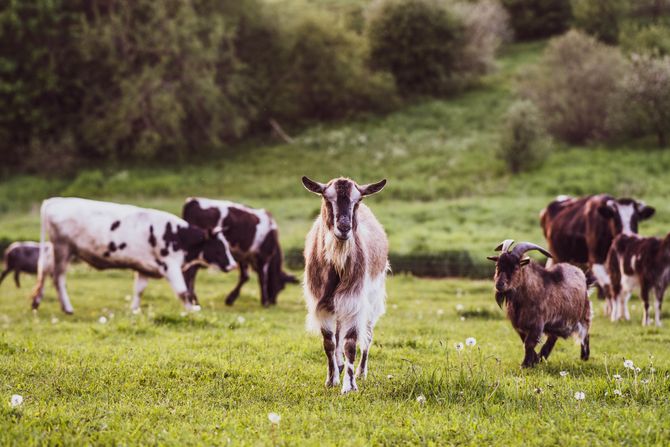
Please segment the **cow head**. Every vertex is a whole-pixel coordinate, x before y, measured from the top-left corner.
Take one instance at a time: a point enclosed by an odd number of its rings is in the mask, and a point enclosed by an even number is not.
[[[200,259],[208,265],[212,265],[226,272],[235,269],[237,265],[230,251],[229,245],[223,234],[223,230],[220,226],[212,230],[205,230],[193,225],[186,227],[180,227],[177,231],[177,237],[179,244],[186,252],[186,261]]]
[[[304,176],[302,182],[306,189],[323,197],[326,212],[325,219],[328,229],[332,231],[336,238],[341,241],[345,241],[349,239],[356,228],[357,221],[356,216],[358,205],[363,198],[381,191],[384,187],[386,183],[386,179],[371,184],[359,185],[351,179],[345,178],[334,179],[326,184],[316,182]]]
[[[599,214],[608,220],[613,228],[615,234],[621,233],[629,235],[638,233],[638,222],[647,219],[653,216],[655,209],[641,202],[628,198],[617,199],[609,198],[599,206],[598,210]]]

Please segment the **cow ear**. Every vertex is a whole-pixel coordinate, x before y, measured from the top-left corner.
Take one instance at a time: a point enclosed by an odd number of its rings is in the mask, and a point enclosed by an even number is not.
[[[648,206],[641,202],[638,206],[638,210],[639,220],[645,220],[651,218],[655,213],[655,208]]]
[[[601,205],[598,209],[599,214],[603,217],[609,219],[615,217],[616,213],[616,212],[613,205],[611,200],[608,200],[605,204]]]
[[[527,258],[524,258],[519,261],[519,265],[522,267],[525,266],[530,263],[530,258],[526,257]]]
[[[499,258],[498,256],[487,256],[486,258],[489,260],[494,261],[492,262],[497,262]]]
[[[302,177],[302,182],[305,188],[310,191],[316,194],[321,194],[324,192],[326,185],[312,180],[305,176]]]
[[[386,186],[387,180],[383,179],[376,183],[369,184],[357,186],[358,189],[362,196],[368,196],[379,192]]]
[[[180,228],[178,231],[178,237],[181,244],[185,247],[190,248],[202,244],[207,238],[207,233],[206,231],[194,226],[190,226],[185,228]]]

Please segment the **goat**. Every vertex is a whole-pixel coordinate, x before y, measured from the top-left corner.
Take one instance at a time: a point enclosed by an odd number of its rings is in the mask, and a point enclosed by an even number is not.
[[[537,245],[527,242],[519,243],[513,250],[509,250],[514,241],[507,239],[495,249],[503,252],[498,256],[490,256],[486,258],[496,262],[495,281],[495,292],[496,301],[501,308],[505,303],[507,316],[524,344],[526,353],[521,367],[532,367],[542,359],[548,359],[558,337],[566,338],[570,335],[576,335],[581,343],[581,360],[588,360],[590,354],[589,333],[591,318],[591,309],[587,291],[589,285],[583,272],[575,266],[565,263],[558,263],[547,269],[523,255],[530,250],[537,250],[551,259],[551,254]],[[547,335],[547,342],[542,346],[539,356],[534,351],[543,333]]]
[[[369,208],[361,202],[363,198],[381,191],[386,184],[386,180],[366,185],[359,185],[352,180],[345,178],[334,179],[325,184],[303,177],[302,182],[306,189],[322,197],[321,211],[307,236],[304,254],[305,258],[304,293],[308,310],[307,325],[308,329],[321,332],[328,365],[326,386],[337,386],[340,382],[340,370],[345,369],[341,390],[342,394],[357,390],[356,377],[366,378],[368,353],[372,340],[373,330],[378,320],[385,311],[385,280],[388,269],[388,242],[384,230]],[[360,362],[354,376],[354,365],[357,343],[361,351]]]
[[[649,325],[649,295],[652,290],[656,295],[655,308],[655,326],[661,326],[661,309],[664,293],[670,283],[670,233],[663,239],[652,237],[640,237],[636,235],[620,235],[615,238],[609,250],[607,261],[608,272],[611,278],[611,287],[608,291],[608,298],[612,307],[611,320],[615,321],[621,318],[630,319],[627,303],[633,290],[639,286],[640,290],[640,295],[644,305],[643,311],[642,326]]]

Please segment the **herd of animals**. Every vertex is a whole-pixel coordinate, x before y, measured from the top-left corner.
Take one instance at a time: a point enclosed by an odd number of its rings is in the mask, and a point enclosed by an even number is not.
[[[162,211],[113,203],[74,198],[49,198],[42,203],[40,242],[14,242],[4,252],[4,268],[0,282],[12,271],[18,287],[20,272],[37,273],[38,279],[32,295],[32,308],[39,308],[46,278],[51,275],[63,311],[70,314],[74,311],[66,289],[66,269],[74,257],[98,269],[119,268],[134,270],[135,278],[131,309],[139,313],[141,296],[149,278],[165,278],[187,310],[201,310],[194,288],[198,268],[212,266],[226,272],[239,267],[240,279],[225,301],[232,306],[252,267],[258,275],[262,305],[274,305],[282,288],[298,280],[283,270],[277,224],[269,212],[226,201],[197,198],[186,199],[181,218]],[[495,299],[504,310],[526,348],[522,366],[530,367],[549,356],[557,339],[575,335],[581,343],[581,359],[590,358],[589,334],[592,312],[587,290],[593,285],[606,301],[605,311],[613,321],[630,317],[627,304],[633,290],[638,286],[643,304],[643,325],[649,324],[649,293],[655,293],[655,324],[660,326],[663,294],[670,281],[670,234],[663,239],[637,236],[638,223],[653,216],[655,209],[636,200],[600,194],[579,198],[560,196],[540,212],[540,221],[548,246],[547,250],[534,243],[505,240],[495,249],[501,253],[487,258],[495,262]],[[307,190],[321,197],[321,210],[307,236],[305,246],[304,293],[308,311],[307,327],[322,334],[328,369],[326,386],[338,386],[342,372],[342,394],[357,389],[356,378],[367,376],[368,353],[376,323],[385,311],[385,279],[389,270],[387,237],[381,225],[362,199],[382,191],[387,181],[361,185],[346,177],[320,183],[303,176],[302,183]],[[549,259],[544,266],[527,258],[526,252],[537,250]],[[535,348],[544,334],[547,338],[538,355]],[[357,347],[361,348],[359,364],[354,370]]]

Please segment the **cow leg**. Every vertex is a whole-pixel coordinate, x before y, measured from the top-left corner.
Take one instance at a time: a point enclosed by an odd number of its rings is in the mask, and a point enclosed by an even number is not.
[[[357,345],[358,334],[355,321],[348,324],[343,324],[341,329],[344,333],[344,355],[345,359],[344,376],[343,376],[341,393],[345,394],[349,392],[358,390],[355,378],[355,372],[354,367]]]
[[[236,300],[239,296],[242,286],[247,282],[249,278],[248,269],[248,263],[239,261],[238,263],[240,274],[238,281],[235,287],[228,295],[225,301],[226,305],[232,306]]]
[[[200,311],[201,308],[194,293],[190,292],[186,286],[184,276],[179,265],[174,263],[168,265],[165,275],[173,291],[182,302],[187,311]]]
[[[609,274],[608,274],[604,264],[593,264],[591,267],[591,271],[593,275],[596,279],[596,283],[599,290],[607,291],[611,286],[611,280]],[[604,311],[606,316],[608,315],[612,317],[616,305],[608,300],[607,299],[604,307]]]
[[[53,279],[58,295],[62,310],[67,314],[73,314],[74,310],[70,302],[66,287],[66,273],[69,261],[70,253],[70,248],[66,245],[60,245],[58,248],[54,247],[54,262]]]
[[[20,271],[18,268],[14,273],[14,281],[17,288],[20,288]]]
[[[642,326],[646,326],[650,324],[649,317],[649,288],[646,282],[642,281],[640,288],[640,296],[643,303],[643,307]],[[626,314],[628,309],[626,304]],[[629,319],[627,315],[627,320]]]
[[[184,278],[188,291],[195,294],[195,281],[198,271],[200,267],[197,265],[193,265],[183,273]]]
[[[340,380],[339,376],[340,372],[336,354],[336,346],[337,344],[335,331],[336,327],[334,320],[331,318],[321,322],[321,331],[323,338],[323,344],[324,350],[327,360],[328,369],[326,382],[325,383],[326,387],[333,387],[339,385]]]
[[[656,288],[655,293],[656,298],[655,303],[655,325],[658,327],[662,326],[661,317],[661,310],[662,304],[665,288],[658,287],[660,288]]]
[[[141,296],[146,287],[148,283],[148,277],[138,272],[135,272],[135,277],[133,291],[133,296],[131,306],[131,310],[133,314],[137,314],[141,313],[140,302]]]
[[[363,379],[367,379],[368,365],[368,357],[369,349],[371,345],[373,337],[373,331],[372,322],[368,322],[366,333],[360,338],[360,342],[361,356],[359,364],[356,371],[356,377],[362,377]]]
[[[549,356],[553,349],[557,340],[557,336],[553,335],[548,335],[546,342],[545,342],[540,351],[540,357],[545,359],[546,360]]]
[[[525,353],[524,359],[522,363],[522,367],[531,367],[538,363],[539,358],[535,350],[536,345],[539,343],[540,338],[542,334],[542,327],[535,327],[528,331],[526,337],[524,341]]]
[[[11,273],[12,270],[10,268],[6,268],[8,269],[4,270],[0,276],[0,284],[1,284],[7,275]]]
[[[269,307],[270,303],[269,295],[268,290],[268,274],[269,262],[260,263],[260,261],[257,265],[257,271],[259,283],[259,287],[261,292],[261,304],[265,307]]]

